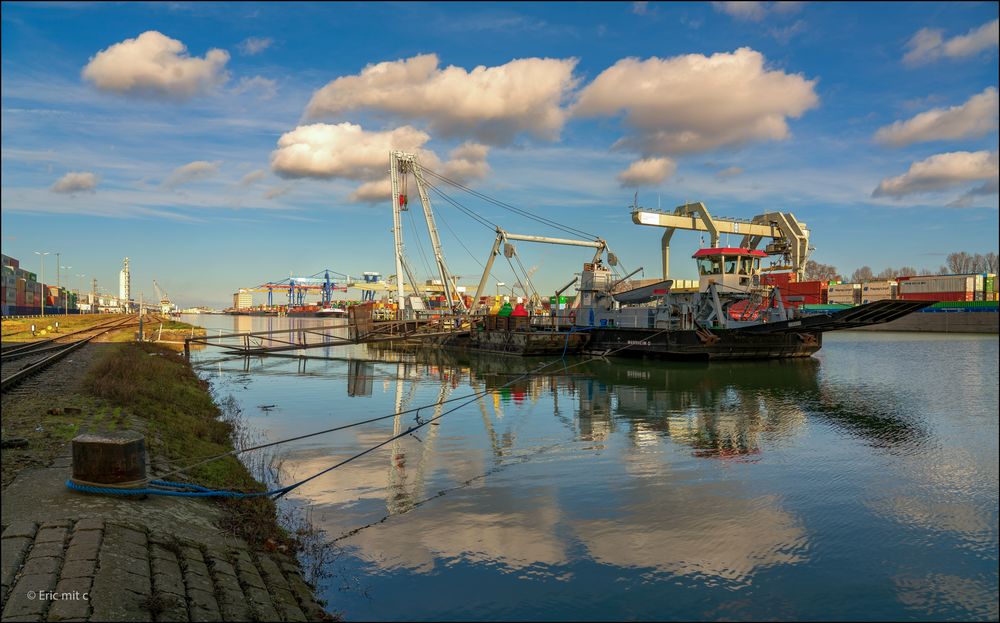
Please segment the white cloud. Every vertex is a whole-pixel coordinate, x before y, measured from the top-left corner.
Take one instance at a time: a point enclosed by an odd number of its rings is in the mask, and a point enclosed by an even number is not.
[[[240,180],[239,185],[242,186],[248,186],[252,185],[257,182],[263,180],[266,176],[266,171],[257,169],[247,174]]]
[[[623,59],[604,71],[582,91],[574,110],[577,116],[606,116],[625,111],[625,123],[632,132],[616,143],[616,147],[637,151],[645,156],[693,153],[756,141],[785,139],[789,134],[786,117],[796,118],[819,103],[812,79],[765,68],[763,55],[749,48],[741,48],[732,53],[717,53],[710,57],[694,54],[663,59],[654,57],[644,61],[634,58]]]
[[[491,144],[508,144],[518,133],[525,132],[544,139],[556,139],[568,115],[560,104],[576,83],[572,75],[577,59],[525,58],[494,67],[478,66],[470,71],[452,65],[441,70],[437,54],[425,54],[402,60],[368,65],[359,74],[337,78],[315,93],[307,107],[306,114],[311,119],[333,116],[356,110],[371,110],[391,114],[407,120],[424,120],[435,133],[445,137],[472,136]]]
[[[936,191],[975,181],[993,181],[1000,175],[1000,166],[998,166],[998,152],[977,151],[979,152],[954,152],[939,154],[912,164],[906,174],[884,179],[872,193],[873,197],[889,196],[898,198],[910,194]]]
[[[282,186],[278,187],[273,187],[267,190],[263,195],[264,199],[272,200],[282,196],[290,192],[293,189],[289,186]]]
[[[155,31],[147,31],[136,38],[123,41],[97,53],[83,69],[82,76],[93,83],[99,89],[125,95],[154,98],[163,97],[178,100],[187,100],[194,96],[207,93],[227,80],[229,75],[224,68],[230,57],[226,51],[219,49],[210,49],[203,58],[189,56],[183,43]]]
[[[676,164],[672,159],[660,157],[644,159],[631,163],[629,167],[618,175],[618,181],[624,187],[634,187],[658,184],[672,176],[676,169]]]
[[[945,40],[942,35],[943,30],[925,28],[915,33],[907,44],[907,51],[903,58],[904,63],[911,66],[923,64],[945,57],[950,59],[972,56],[984,50],[997,47],[1000,36],[1000,20],[994,20],[972,30],[965,35],[958,36]]]
[[[273,44],[273,39],[268,37],[257,37],[251,36],[240,43],[237,47],[243,55],[256,55],[265,50]]]
[[[178,186],[196,181],[204,180],[214,176],[218,172],[221,162],[195,161],[177,168],[171,174],[163,183],[163,187],[174,188]]]
[[[632,10],[634,14],[641,15],[647,15],[649,11],[649,1],[636,1],[632,3]]]
[[[724,13],[738,20],[747,21],[760,21],[770,14],[776,14],[783,15],[797,12],[802,8],[803,2],[788,1],[784,2],[766,2],[748,0],[744,1],[734,1],[712,2],[713,8],[718,12]]]
[[[51,192],[68,194],[77,192],[94,191],[98,182],[98,176],[90,172],[70,172],[61,177],[51,188]]]
[[[715,173],[715,177],[720,180],[724,180],[733,178],[738,176],[744,173],[744,171],[741,167],[735,166],[731,166],[724,169],[720,170]]]
[[[900,147],[919,142],[965,138],[982,135],[997,128],[1000,114],[1000,99],[996,88],[990,87],[979,94],[973,96],[964,104],[945,109],[937,108],[921,113],[906,121],[898,121],[877,131],[875,138],[877,142],[894,147]]]
[[[431,135],[407,125],[390,131],[365,131],[361,126],[349,123],[335,124],[314,124],[301,126],[280,136],[277,149],[271,153],[271,167],[273,172],[284,178],[348,179],[363,182],[350,197],[353,201],[374,201],[388,198],[390,194],[388,182],[389,152],[395,150],[415,153],[422,166],[462,182],[484,177],[490,171],[485,159],[489,149],[484,145],[468,142],[451,151],[449,162],[442,162],[434,152],[424,147]]]
[[[238,94],[254,91],[258,93],[258,99],[265,100],[273,98],[277,95],[276,80],[262,77],[258,75],[251,78],[243,77],[238,84],[233,90]]]

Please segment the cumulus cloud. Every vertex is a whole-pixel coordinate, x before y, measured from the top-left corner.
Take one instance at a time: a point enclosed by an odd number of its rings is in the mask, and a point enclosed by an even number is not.
[[[746,21],[762,21],[769,13],[780,14],[787,14],[799,11],[804,3],[791,1],[783,2],[765,2],[748,0],[746,1],[734,1],[712,2],[713,8],[718,12],[724,13],[736,19]]]
[[[273,44],[273,39],[268,37],[257,37],[251,36],[240,43],[237,47],[243,55],[255,55],[261,53]]]
[[[907,44],[907,51],[903,58],[904,63],[911,66],[925,64],[944,57],[953,59],[971,56],[984,50],[997,47],[1000,36],[1000,20],[994,20],[976,28],[972,29],[965,35],[958,36],[945,40],[941,29],[933,29],[925,28],[915,33]]]
[[[628,168],[617,176],[620,184],[624,187],[634,187],[658,184],[672,176],[676,169],[676,163],[668,158],[650,158],[639,160],[630,164]]]
[[[365,131],[361,126],[345,122],[340,124],[314,124],[301,126],[280,136],[277,149],[271,153],[271,170],[283,178],[345,179],[363,182],[350,197],[353,201],[376,201],[390,197],[388,178],[389,152],[395,150],[415,153],[423,166],[459,181],[468,181],[485,176],[489,170],[486,160],[488,147],[468,141],[451,152],[449,161],[443,163],[436,154],[425,147],[431,136],[408,125],[388,131]]]
[[[938,154],[919,162],[913,163],[905,174],[884,179],[872,193],[873,197],[889,196],[898,198],[910,194],[936,191],[975,181],[985,181],[995,185],[995,181],[1000,174],[998,163],[998,151],[963,152]]]
[[[219,161],[210,162],[206,161],[195,161],[177,168],[171,174],[163,183],[163,187],[174,188],[181,185],[197,181],[208,179],[218,173],[221,162]]]
[[[973,96],[964,104],[945,109],[937,108],[921,113],[906,121],[898,121],[889,126],[879,129],[875,136],[877,142],[894,147],[900,147],[919,142],[965,138],[982,135],[997,128],[1000,115],[1000,99],[996,88],[990,87],[979,94]]]
[[[454,66],[440,68],[437,54],[424,54],[401,60],[368,65],[357,75],[339,77],[315,93],[307,106],[306,115],[313,120],[359,110],[369,110],[390,114],[406,120],[423,120],[437,136],[472,136],[491,144],[508,144],[518,133],[525,132],[544,139],[556,139],[567,117],[561,103],[576,84],[572,74],[577,59],[527,58],[492,67],[478,66],[470,71]]]
[[[51,191],[57,193],[69,194],[79,192],[94,191],[98,182],[98,176],[90,172],[69,172],[62,177],[51,187]]]
[[[264,179],[266,176],[266,172],[262,170],[256,170],[247,174],[240,180],[239,185],[242,186],[249,186]]]
[[[230,57],[226,51],[219,49],[210,49],[203,58],[189,56],[183,43],[155,31],[147,31],[135,38],[115,44],[93,56],[82,72],[83,78],[90,81],[99,89],[123,95],[156,98],[164,97],[177,100],[186,100],[197,95],[206,94],[229,79],[225,67]]]
[[[632,131],[614,145],[619,148],[637,151],[646,156],[694,153],[756,141],[785,139],[789,134],[786,117],[796,118],[819,103],[812,81],[800,76],[765,68],[763,55],[749,48],[741,48],[732,53],[718,53],[709,57],[694,54],[663,59],[653,57],[644,61],[634,58],[623,59],[604,71],[582,91],[574,110],[576,116],[605,116],[625,111],[625,124]]]

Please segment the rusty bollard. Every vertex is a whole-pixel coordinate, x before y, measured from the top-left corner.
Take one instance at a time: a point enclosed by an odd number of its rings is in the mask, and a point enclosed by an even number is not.
[[[144,435],[133,431],[81,434],[72,440],[72,480],[75,484],[100,487],[127,488],[140,488],[146,486],[146,452]]]

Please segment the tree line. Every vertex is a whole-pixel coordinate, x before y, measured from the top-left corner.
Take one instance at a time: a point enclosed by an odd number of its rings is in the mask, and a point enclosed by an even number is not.
[[[998,265],[998,256],[996,252],[970,254],[966,252],[955,252],[947,256],[945,265],[940,266],[937,270],[926,268],[919,270],[911,266],[904,266],[898,269],[889,267],[877,273],[869,266],[865,265],[853,271],[848,278],[833,265],[810,261],[806,264],[805,279],[809,281],[820,280],[831,280],[858,283],[875,280],[885,280],[918,275],[988,273],[997,273]]]

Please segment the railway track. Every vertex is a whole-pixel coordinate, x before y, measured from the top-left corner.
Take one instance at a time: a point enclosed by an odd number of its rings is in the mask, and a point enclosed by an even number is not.
[[[0,391],[5,393],[22,381],[38,373],[98,337],[111,332],[138,325],[138,317],[134,315],[123,317],[102,324],[45,340],[3,349],[0,355],[2,362],[2,382],[0,382]]]

